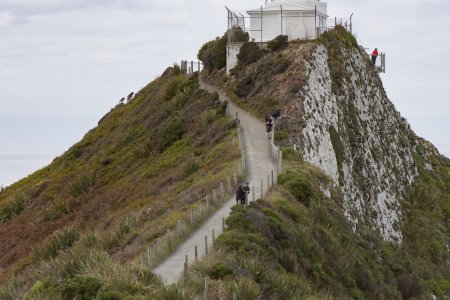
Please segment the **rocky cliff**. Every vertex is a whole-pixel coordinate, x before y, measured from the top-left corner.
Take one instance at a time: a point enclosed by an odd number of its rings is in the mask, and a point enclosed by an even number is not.
[[[268,114],[276,108],[282,108],[283,114],[277,125],[277,138],[279,142],[301,152],[305,161],[321,168],[343,191],[342,205],[348,218],[355,224],[363,223],[377,229],[387,241],[402,241],[402,213],[400,204],[411,190],[411,186],[421,169],[433,169],[432,157],[440,156],[431,144],[416,136],[405,119],[401,116],[387,96],[379,76],[363,48],[358,46],[354,37],[342,27],[327,33],[319,41],[293,43],[285,50],[268,53],[255,63],[238,65],[230,78],[224,79],[221,72],[210,74],[210,80],[223,86],[237,101],[259,114]],[[331,197],[330,191],[323,191]]]

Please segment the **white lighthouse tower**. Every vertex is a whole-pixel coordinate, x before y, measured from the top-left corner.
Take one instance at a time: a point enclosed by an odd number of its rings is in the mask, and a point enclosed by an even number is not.
[[[246,11],[250,17],[250,37],[256,41],[261,42],[266,42],[280,35],[287,35],[289,40],[302,39],[313,39],[317,38],[321,31],[327,27],[327,3],[319,0],[270,0],[266,0],[266,4],[257,9]]]

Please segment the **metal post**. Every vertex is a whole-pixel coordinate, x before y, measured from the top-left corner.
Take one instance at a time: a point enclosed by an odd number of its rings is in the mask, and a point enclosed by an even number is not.
[[[317,26],[317,6],[315,6],[315,16],[314,14],[315,18],[315,22],[316,34],[316,40],[319,36]]]
[[[222,217],[222,229],[224,233],[225,231],[225,219],[226,218]]]
[[[188,268],[188,255],[185,255],[184,270],[184,276],[186,279]]]
[[[203,213],[202,205],[203,204],[199,203],[199,214],[202,215]]]
[[[194,63],[195,62],[191,61],[191,74],[194,73]]]
[[[199,260],[198,259],[198,247],[199,246],[195,245],[195,261]]]
[[[205,235],[205,255],[208,255],[208,248],[207,235]]]
[[[190,221],[192,225],[194,222],[194,217],[193,210],[194,209],[190,208]]]
[[[236,113],[236,122],[238,119],[238,112],[236,111],[235,115]]]
[[[214,247],[215,233],[215,229],[212,229],[212,247]]]
[[[263,6],[261,6],[261,39],[260,41],[262,44],[263,40]]]
[[[217,203],[217,197],[215,189],[213,189],[213,199],[214,203]]]
[[[284,6],[280,5],[281,9],[281,35],[283,35],[283,7]]]
[[[234,174],[234,184],[237,185],[237,176],[235,171]]]
[[[270,175],[267,175],[267,185],[269,191],[270,188]]]
[[[275,185],[274,184],[274,172],[272,169],[271,174],[271,186]]]

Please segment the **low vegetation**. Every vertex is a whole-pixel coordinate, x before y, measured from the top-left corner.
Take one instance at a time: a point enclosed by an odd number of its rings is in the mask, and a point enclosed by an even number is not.
[[[450,235],[449,197],[450,193],[450,162],[442,159],[438,168],[434,171],[423,174],[414,186],[414,191],[404,206],[406,217],[404,225],[405,239],[401,245],[390,244],[382,239],[377,232],[370,228],[361,226],[356,229],[346,219],[340,205],[340,191],[333,188],[326,176],[317,169],[301,161],[300,156],[293,154],[286,157],[287,172],[279,177],[279,184],[272,189],[268,197],[251,203],[249,207],[235,206],[226,222],[228,230],[219,237],[215,245],[216,251],[213,256],[194,266],[187,284],[193,291],[202,291],[198,278],[210,276],[209,293],[213,294],[222,286],[226,287],[226,294],[236,293],[247,299],[305,299],[309,298],[368,299],[425,299],[435,297],[444,299],[450,296],[450,287],[447,281],[450,277],[448,239]],[[331,188],[332,199],[323,196],[320,187]]]
[[[87,133],[84,138],[48,166],[7,188],[0,195],[0,234],[2,238],[0,245],[0,299],[123,299],[124,295],[144,299],[157,290],[159,283],[140,261],[148,247],[169,230],[174,230],[178,219],[188,220],[189,209],[236,171],[239,150],[235,140],[235,123],[225,115],[226,105],[220,103],[218,94],[210,94],[198,88],[197,78],[184,75],[170,67],[162,76],[143,88],[128,104],[119,104],[100,120],[98,126]]]

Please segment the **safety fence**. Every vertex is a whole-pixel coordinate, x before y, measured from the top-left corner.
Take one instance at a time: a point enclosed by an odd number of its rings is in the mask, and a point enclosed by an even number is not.
[[[168,229],[166,233],[158,238],[152,245],[148,246],[144,254],[141,255],[140,262],[143,268],[148,268],[152,269],[156,266],[176,249],[176,247],[188,238],[190,234],[194,231],[215,212],[229,199],[234,195],[235,190],[240,182],[245,176],[246,169],[245,148],[242,133],[238,119],[236,119],[237,129],[237,142],[239,146],[239,151],[240,155],[238,169],[234,172],[233,176],[229,176],[215,188],[211,192],[206,194],[202,199],[199,199],[193,207],[189,208],[189,214],[188,219],[181,220],[177,220],[176,226]],[[229,110],[227,107],[227,114],[229,114]]]

